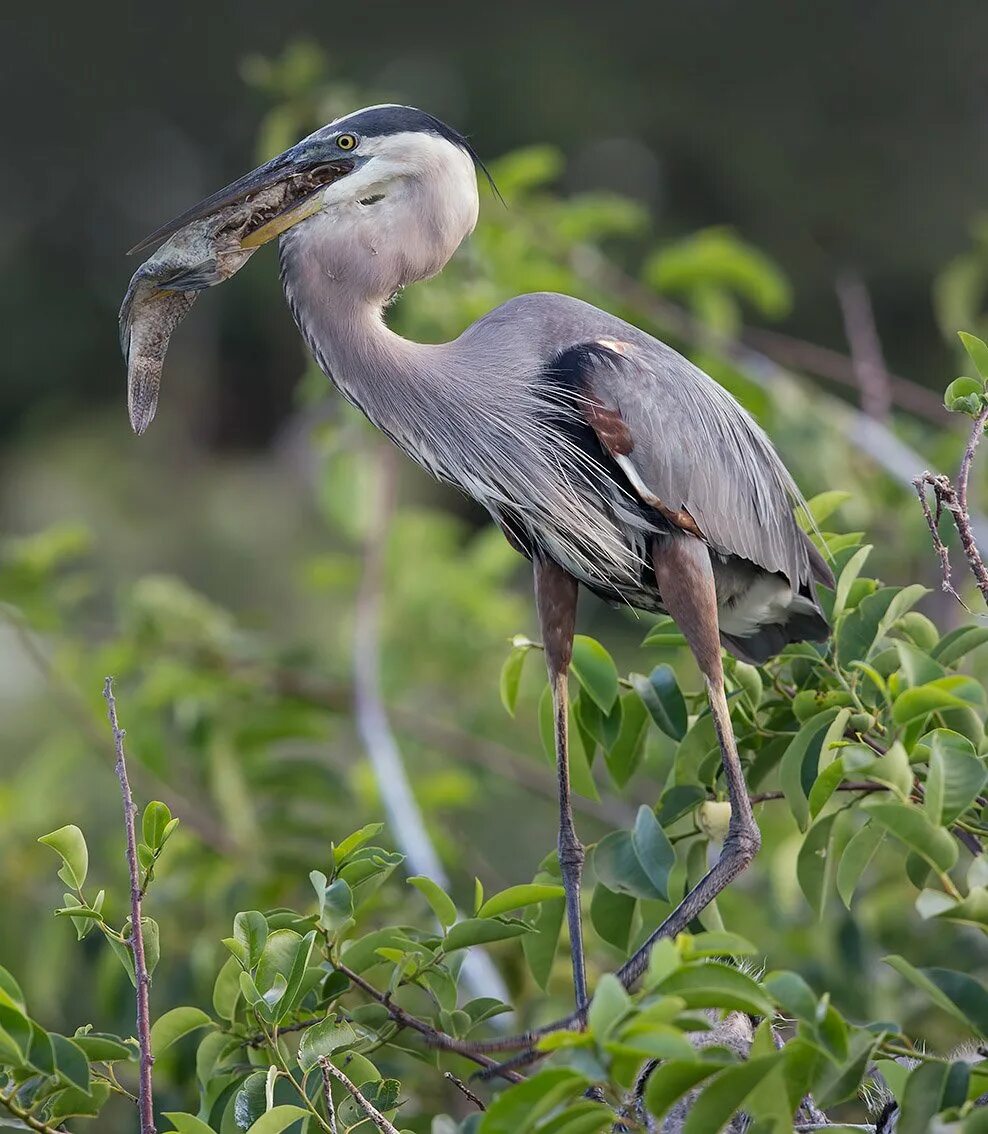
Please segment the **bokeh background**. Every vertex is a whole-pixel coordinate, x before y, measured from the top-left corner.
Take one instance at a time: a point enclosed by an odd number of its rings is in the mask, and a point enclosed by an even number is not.
[[[354,606],[372,554],[380,556],[383,690],[431,834],[461,894],[478,874],[492,887],[529,878],[553,842],[552,775],[540,758],[535,715],[541,676],[530,664],[516,721],[500,709],[496,681],[511,634],[534,631],[528,570],[471,505],[401,460],[390,474],[382,446],[309,366],[280,294],[273,249],[264,249],[234,281],[205,295],[176,335],[166,364],[159,417],[144,439],[129,433],[115,313],[132,270],[124,251],[159,223],[335,115],[373,101],[415,102],[460,127],[495,171],[508,207],[485,195],[480,230],[443,277],[409,291],[393,314],[397,328],[422,338],[449,336],[511,293],[544,288],[572,291],[623,313],[700,360],[761,418],[808,496],[830,487],[851,492],[836,522],[876,544],[871,568],[890,582],[933,584],[924,609],[947,628],[964,613],[936,591],[936,566],[909,477],[957,462],[964,436],[938,405],[943,386],[962,371],[955,330],[985,330],[982,302],[988,271],[987,9],[983,4],[734,2],[498,5],[281,3],[22,5],[0,45],[4,175],[0,180],[0,604],[0,961],[21,973],[36,1012],[64,1029],[90,1018],[126,1030],[130,1003],[122,972],[94,939],[81,948],[46,922],[62,896],[38,834],[74,820],[91,833],[95,872],[122,890],[117,798],[98,698],[105,670],[117,672],[141,798],[167,797],[186,822],[158,895],[169,1003],[207,998],[217,945],[232,910],[296,896],[329,840],[382,811],[350,712]],[[909,932],[920,954],[937,955],[935,935],[908,922],[894,887],[821,933],[803,910],[783,854],[752,883],[765,901],[746,904],[745,933],[825,986],[841,968],[846,1008],[865,997],[877,1017],[884,987],[865,973],[886,939]],[[624,670],[639,667],[645,621],[587,600],[581,628],[607,641]],[[655,799],[661,752],[651,750],[644,779],[581,810],[587,838]],[[179,909],[193,948],[167,927]]]

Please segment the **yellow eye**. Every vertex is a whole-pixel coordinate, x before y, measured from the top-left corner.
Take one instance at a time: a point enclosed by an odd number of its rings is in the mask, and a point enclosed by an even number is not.
[[[346,133],[339,136],[336,143],[339,149],[346,151],[350,151],[356,148],[358,141],[357,137],[352,134]]]

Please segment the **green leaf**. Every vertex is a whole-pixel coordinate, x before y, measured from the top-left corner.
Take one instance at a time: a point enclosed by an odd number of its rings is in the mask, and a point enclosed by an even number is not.
[[[806,830],[809,820],[808,790],[815,780],[821,750],[827,731],[841,710],[831,707],[806,720],[787,748],[781,759],[779,774],[781,786],[794,817],[802,830]]]
[[[18,983],[9,971],[0,965],[0,1004],[6,1004],[23,1012],[25,1005],[24,995]]]
[[[837,584],[832,615],[835,620],[844,610],[853,584],[858,577],[874,545],[864,545],[854,553],[841,572]]]
[[[980,411],[982,404],[982,397],[984,390],[984,382],[967,376],[962,376],[952,381],[945,390],[944,397],[944,405],[949,411],[974,415]]]
[[[166,837],[166,832],[172,820],[171,812],[165,804],[159,801],[152,801],[145,809],[142,819],[142,833],[144,842],[153,850],[159,849],[164,843]]]
[[[443,942],[443,949],[447,953],[479,944],[486,944],[519,936],[528,932],[530,927],[520,923],[509,923],[488,918],[465,919],[453,926],[446,935]]]
[[[906,690],[898,696],[893,706],[892,717],[895,724],[904,725],[935,712],[972,706],[981,711],[985,706],[985,692],[983,687],[972,679],[962,675],[951,675]]]
[[[910,1072],[906,1082],[901,1104],[901,1109],[896,1121],[896,1134],[927,1134],[932,1119],[940,1111],[944,1092],[951,1069],[949,1064],[937,1062],[921,1063]]]
[[[660,618],[649,630],[642,642],[642,647],[651,646],[668,649],[678,649],[686,645],[686,640],[671,617],[666,616]]]
[[[185,1113],[165,1112],[164,1116],[172,1124],[173,1130],[179,1134],[214,1134],[212,1128],[195,1116]]]
[[[214,983],[212,998],[213,1007],[217,1015],[222,1019],[232,1022],[236,1013],[236,1008],[240,998],[240,989],[239,976],[242,968],[236,958],[230,957],[221,968]]]
[[[492,918],[521,908],[564,896],[565,892],[562,886],[539,883],[531,883],[511,887],[494,895],[485,901],[477,912],[477,918]]]
[[[571,668],[574,675],[591,698],[604,713],[609,713],[618,696],[619,680],[617,669],[609,653],[595,639],[582,635],[575,635]]]
[[[727,1066],[723,1061],[705,1060],[671,1060],[656,1068],[648,1080],[645,1093],[645,1102],[649,1113],[656,1119],[662,1118],[680,1098],[703,1081]]]
[[[693,1104],[683,1129],[683,1134],[713,1134],[721,1129],[741,1107],[744,1101],[765,1077],[779,1065],[784,1056],[781,1051],[720,1070]]]
[[[766,1015],[772,1012],[772,1002],[754,980],[736,968],[716,961],[701,964],[685,966],[676,970],[658,984],[657,990],[663,994],[683,997],[688,1008],[718,1008],[743,1012],[756,1015]]]
[[[844,850],[837,868],[836,882],[838,894],[846,907],[850,908],[852,897],[860,879],[885,836],[885,831],[879,824],[868,822],[851,838]]]
[[[868,659],[876,646],[896,621],[927,592],[927,588],[917,585],[905,588],[885,587],[864,598],[855,609],[847,613],[839,622],[836,635],[835,649],[838,665],[845,670],[855,661]]]
[[[350,886],[341,876],[325,888],[322,896],[319,923],[323,928],[333,931],[343,928],[354,915],[354,903],[353,892]]]
[[[625,1017],[632,1007],[631,999],[621,983],[614,974],[607,973],[600,978],[592,998],[588,1013],[588,1026],[596,1041],[602,1042],[619,1022]]]
[[[959,331],[958,335],[969,357],[983,380],[988,378],[988,345],[981,339],[965,331]]]
[[[594,850],[594,870],[599,880],[611,891],[643,899],[664,899],[664,894],[658,891],[641,864],[632,842],[631,834],[626,831],[614,831],[603,837]]]
[[[588,1079],[572,1069],[560,1067],[543,1070],[498,1095],[491,1103],[477,1125],[477,1134],[518,1134],[522,1131],[533,1129],[540,1118],[585,1089]]]
[[[39,842],[52,848],[61,856],[64,864],[57,875],[69,886],[76,890],[82,889],[88,872],[88,849],[82,832],[77,825],[67,825],[38,839]]]
[[[137,1053],[134,1047],[125,1045],[118,1037],[94,1033],[85,1033],[73,1035],[72,1040],[84,1053],[90,1062],[101,1062],[134,1061],[137,1057]]]
[[[252,969],[258,964],[263,953],[268,935],[268,925],[265,917],[260,911],[245,911],[237,914],[234,920],[234,938],[243,951],[246,967]]]
[[[981,1036],[988,1035],[988,993],[982,985],[971,977],[951,970],[935,968],[931,969],[916,969],[901,956],[892,955],[884,957],[884,961],[931,998],[939,1007],[972,1029]]]
[[[668,899],[668,876],[675,862],[675,851],[657,820],[652,810],[643,804],[639,809],[631,836],[632,846],[639,863],[655,890],[664,899]]]
[[[426,876],[415,876],[408,878],[407,882],[420,891],[426,899],[443,929],[447,929],[456,921],[457,913],[455,905],[452,900],[434,880]]]
[[[357,1042],[357,1034],[349,1023],[332,1017],[304,1030],[298,1053],[298,1063],[303,1073],[308,1073],[318,1062],[321,1057],[328,1057],[338,1050],[351,1046]]]
[[[879,822],[893,835],[940,872],[949,871],[956,862],[958,854],[957,843],[943,827],[934,827],[924,813],[917,807],[907,803],[882,801],[873,796],[861,806],[871,818]]]
[[[853,494],[845,491],[837,490],[830,490],[819,493],[806,502],[806,508],[818,528],[847,501],[851,499]]]
[[[636,899],[626,894],[612,891],[599,880],[593,892],[590,909],[590,918],[595,930],[602,939],[617,948],[623,953],[627,951],[636,904]]]
[[[970,626],[964,626],[954,630],[943,636],[931,652],[931,656],[941,664],[948,667],[953,665],[968,653],[988,642],[988,627]]]
[[[84,1052],[74,1041],[56,1033],[49,1033],[55,1063],[60,1078],[87,1093],[90,1091],[90,1073],[89,1062]]]
[[[834,867],[831,849],[834,822],[839,813],[835,812],[817,821],[807,832],[797,858],[797,878],[801,889],[817,920],[822,918],[824,908]]]
[[[521,678],[525,660],[530,650],[526,648],[513,648],[503,664],[500,674],[499,684],[500,698],[507,712],[513,717],[515,713]]]
[[[768,974],[763,981],[765,988],[786,1012],[800,1020],[812,1024],[816,1023],[818,1006],[817,997],[803,978],[796,973],[789,971],[777,971]]]
[[[688,724],[687,707],[674,672],[670,666],[662,664],[655,667],[648,677],[635,673],[629,674],[629,680],[657,726],[666,735],[679,742],[686,735]]]
[[[565,899],[543,901],[537,908],[536,915],[532,922],[532,931],[523,936],[521,944],[528,965],[534,979],[541,989],[545,991],[551,973],[565,912]]]
[[[339,868],[342,862],[385,828],[383,823],[372,823],[364,826],[344,839],[339,845],[334,845],[333,850],[334,865]]]
[[[213,1021],[205,1012],[195,1007],[178,1007],[167,1012],[156,1020],[151,1029],[152,1053],[156,1058],[172,1044],[186,1035],[205,1027],[213,1027]]]
[[[623,789],[639,765],[644,755],[649,716],[641,697],[633,690],[620,698],[621,715],[620,732],[612,745],[605,747],[604,755],[610,775],[616,786]]]
[[[982,761],[977,757],[974,747],[966,737],[946,729],[938,729],[923,739],[930,748],[929,771],[926,782],[924,808],[931,822],[939,826],[948,826],[970,807],[988,780],[988,774]]]
[[[259,1118],[249,1129],[248,1134],[281,1134],[287,1127],[300,1120],[308,1117],[309,1112],[301,1107],[290,1105],[280,1105],[274,1107]]]
[[[916,899],[916,909],[924,919],[934,918],[971,924],[988,930],[988,889],[981,887],[972,887],[965,898],[958,901],[939,890],[924,889]]]

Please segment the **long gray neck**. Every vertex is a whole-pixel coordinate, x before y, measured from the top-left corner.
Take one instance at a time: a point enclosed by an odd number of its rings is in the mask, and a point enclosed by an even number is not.
[[[292,229],[281,244],[282,282],[295,320],[316,361],[337,387],[404,450],[434,475],[458,485],[531,548],[539,547],[587,582],[606,573],[636,581],[641,569],[642,549],[627,539],[614,520],[624,507],[618,498],[605,513],[602,500],[612,489],[601,468],[560,425],[562,408],[548,399],[537,381],[546,353],[538,338],[542,319],[522,328],[514,321],[488,316],[451,343],[431,345],[406,341],[384,325],[384,301],[371,299],[352,286],[342,262],[335,272],[317,243],[292,238]]]

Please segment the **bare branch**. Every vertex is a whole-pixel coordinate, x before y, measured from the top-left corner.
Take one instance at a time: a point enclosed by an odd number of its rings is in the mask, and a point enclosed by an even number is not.
[[[363,977],[340,962],[334,962],[334,967],[375,1001],[385,1007],[393,1020],[402,1026],[416,1031],[423,1036],[429,1046],[457,1054],[474,1062],[495,1074],[514,1082],[521,1081],[521,1076],[509,1072],[501,1073],[495,1061],[483,1056],[484,1043],[461,1040],[437,1029],[407,1012],[368,982]],[[513,1046],[526,1046],[535,1040],[530,1036],[522,1043]]]
[[[334,1066],[325,1056],[319,1058],[319,1063],[324,1075],[330,1075],[347,1090],[374,1125],[383,1134],[400,1134],[394,1126],[361,1092],[344,1073]]]
[[[338,1130],[335,1107],[332,1096],[332,1083],[331,1076],[327,1069],[328,1059],[323,1056],[318,1061],[321,1069],[323,1084],[323,1092],[330,1134],[338,1134]]]
[[[836,291],[842,314],[846,336],[849,344],[854,375],[860,391],[862,408],[868,416],[880,421],[888,420],[892,404],[892,391],[874,316],[870,295],[862,277],[855,272],[844,272],[836,281]]]
[[[135,827],[135,807],[127,773],[124,746],[125,732],[119,725],[112,685],[113,679],[108,676],[105,680],[103,694],[112,731],[116,758],[116,769],[122,795],[131,893],[131,934],[130,943],[134,959],[137,1013],[137,1035],[140,1051],[140,1074],[139,1109],[141,1134],[156,1134],[153,1109],[152,1069],[154,1060],[151,1050],[149,999],[150,978],[146,963],[141,915],[142,896]]]
[[[988,420],[988,405],[975,418],[959,469],[956,489],[947,476],[925,472],[913,480],[941,567],[943,590],[953,595],[964,605],[952,582],[948,551],[939,534],[938,524],[943,510],[949,511],[957,532],[972,575],[984,600],[988,605],[988,569],[980,552],[968,503],[968,486],[973,461]],[[932,488],[936,503],[935,515],[929,506],[926,490],[927,486]]]
[[[477,1106],[479,1110],[485,1111],[486,1107],[482,1100],[460,1079],[447,1070],[444,1074],[444,1078],[451,1082],[467,1099]]]

